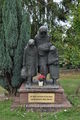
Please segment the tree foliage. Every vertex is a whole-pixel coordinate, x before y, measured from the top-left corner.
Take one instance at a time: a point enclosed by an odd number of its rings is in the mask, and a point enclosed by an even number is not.
[[[22,65],[23,50],[25,45],[29,39],[30,37],[30,27],[29,16],[27,12],[23,9],[21,0],[5,0],[3,5],[2,14],[2,29],[3,27],[2,34],[3,38],[0,38],[0,67],[1,73],[0,80],[0,84],[4,86],[8,91],[12,93],[21,85],[22,81],[21,76],[20,78],[20,73]]]
[[[55,26],[55,20],[56,18],[62,20],[66,19],[65,18],[65,15],[62,13],[64,13],[64,9],[59,6],[59,4],[58,4],[52,0],[24,0],[25,6],[28,10],[30,14],[31,18],[31,28],[32,32],[31,35],[34,39],[34,37],[37,31],[40,26],[47,23],[47,24],[49,28]]]
[[[72,68],[76,68],[80,67],[80,33],[79,35],[80,29],[80,1],[76,1],[74,4],[73,8],[71,8],[71,14],[69,15],[73,15],[73,19],[71,27],[67,30],[66,35],[68,36],[64,39],[64,43],[67,45],[65,49],[65,55],[64,53],[65,60],[68,62],[66,64],[70,67],[71,65]]]

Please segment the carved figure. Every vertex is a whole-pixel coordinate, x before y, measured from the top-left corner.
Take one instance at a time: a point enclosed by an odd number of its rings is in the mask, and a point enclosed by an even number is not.
[[[53,84],[56,85],[56,81],[59,77],[59,65],[58,52],[55,46],[51,46],[50,49],[50,51],[48,55],[48,62],[50,75],[53,81]]]
[[[46,82],[46,77],[49,72],[52,80],[53,80],[53,84],[56,84],[56,81],[59,77],[59,65],[58,52],[55,46],[52,45],[50,41],[50,36],[48,35],[48,31],[46,26],[41,26],[39,29],[39,30],[34,40],[32,39],[30,39],[27,45],[24,50],[23,63],[23,67],[21,71],[21,75],[23,79],[24,78],[27,82],[26,86],[27,85],[31,85],[32,81],[32,79],[36,74],[37,76],[37,72],[38,72],[43,75],[45,76],[44,85]]]
[[[47,27],[45,26],[41,26],[39,29],[39,30],[36,36],[35,37],[35,43],[38,50],[38,67],[39,73],[43,74],[43,75],[47,76],[48,70],[48,55],[50,47],[52,44],[50,42],[50,37],[47,32]]]
[[[25,79],[27,80],[27,85],[31,85],[32,81],[32,77],[36,75],[37,74],[38,62],[38,58],[37,49],[35,45],[35,43],[33,39],[30,39],[27,45],[24,50],[23,63],[23,67],[21,72],[21,76]]]

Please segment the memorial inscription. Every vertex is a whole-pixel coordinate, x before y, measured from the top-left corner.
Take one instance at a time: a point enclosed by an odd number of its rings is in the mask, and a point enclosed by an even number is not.
[[[55,94],[53,93],[28,93],[28,103],[54,103],[55,101]]]

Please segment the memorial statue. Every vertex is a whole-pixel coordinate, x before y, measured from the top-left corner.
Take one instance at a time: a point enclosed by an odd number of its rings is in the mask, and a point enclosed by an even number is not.
[[[30,86],[32,82],[32,77],[36,75],[37,75],[38,62],[38,58],[37,49],[35,45],[35,43],[33,39],[30,39],[27,45],[24,50],[23,63],[23,67],[21,73],[22,78],[26,79],[26,85],[29,85]]]
[[[57,80],[59,77],[59,62],[58,51],[56,47],[50,42],[50,36],[48,35],[48,31],[46,26],[41,26],[34,40],[32,39],[30,39],[24,50],[23,63],[23,67],[21,71],[21,74],[22,78],[26,80],[26,84],[25,82],[23,83],[18,91],[19,93],[19,101],[18,105],[25,105],[27,110],[28,111],[32,111],[30,110],[36,111],[40,109],[40,111],[49,111],[49,110],[53,112],[53,111],[60,110],[60,108],[64,109],[68,107],[70,108],[71,106],[69,102],[67,100],[64,94],[64,91],[61,86],[57,84]],[[48,77],[50,79],[47,79],[47,75],[48,73],[50,74],[50,78]],[[14,103],[13,106],[11,107],[14,107]],[[16,98],[15,101],[16,103]]]
[[[48,55],[50,48],[50,47],[52,44],[50,42],[50,36],[48,35],[47,28],[46,26],[41,26],[39,29],[39,30],[36,36],[35,37],[35,43],[38,50],[38,72],[44,75],[45,75],[45,78],[47,76],[48,72]],[[45,82],[46,84],[46,81]]]
[[[40,73],[40,74],[45,76],[44,84],[46,84],[46,77],[49,72],[52,80],[53,80],[53,84],[56,84],[56,81],[59,77],[59,65],[58,52],[55,46],[54,47],[50,41],[50,36],[48,35],[48,31],[46,26],[41,26],[39,29],[39,30],[34,40],[32,39],[30,39],[27,45],[24,50],[23,63],[23,67],[21,71],[21,75],[23,79],[24,78],[27,82],[26,82],[27,84],[25,85],[31,85],[32,81],[32,78],[36,75],[38,74],[36,73]]]
[[[50,75],[52,80],[53,80],[53,84],[56,85],[56,81],[59,77],[59,65],[58,52],[55,46],[51,46],[50,49],[50,51],[48,55],[48,62]]]

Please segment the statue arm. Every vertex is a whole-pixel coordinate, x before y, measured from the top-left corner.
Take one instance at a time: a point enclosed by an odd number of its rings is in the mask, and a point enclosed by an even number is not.
[[[57,49],[56,48],[56,53],[54,54],[56,54],[54,59],[53,55],[50,55],[50,58],[48,55],[48,64],[50,65],[51,64],[58,65],[59,63],[59,58]],[[50,53],[49,52],[49,54],[50,54]]]
[[[49,42],[47,43],[45,43],[41,45],[39,45],[38,49],[44,51],[49,51],[50,50],[50,46],[53,45]]]
[[[58,65],[59,63],[59,61],[57,57],[56,59],[52,59],[48,60],[48,64],[50,65],[51,64]]]

